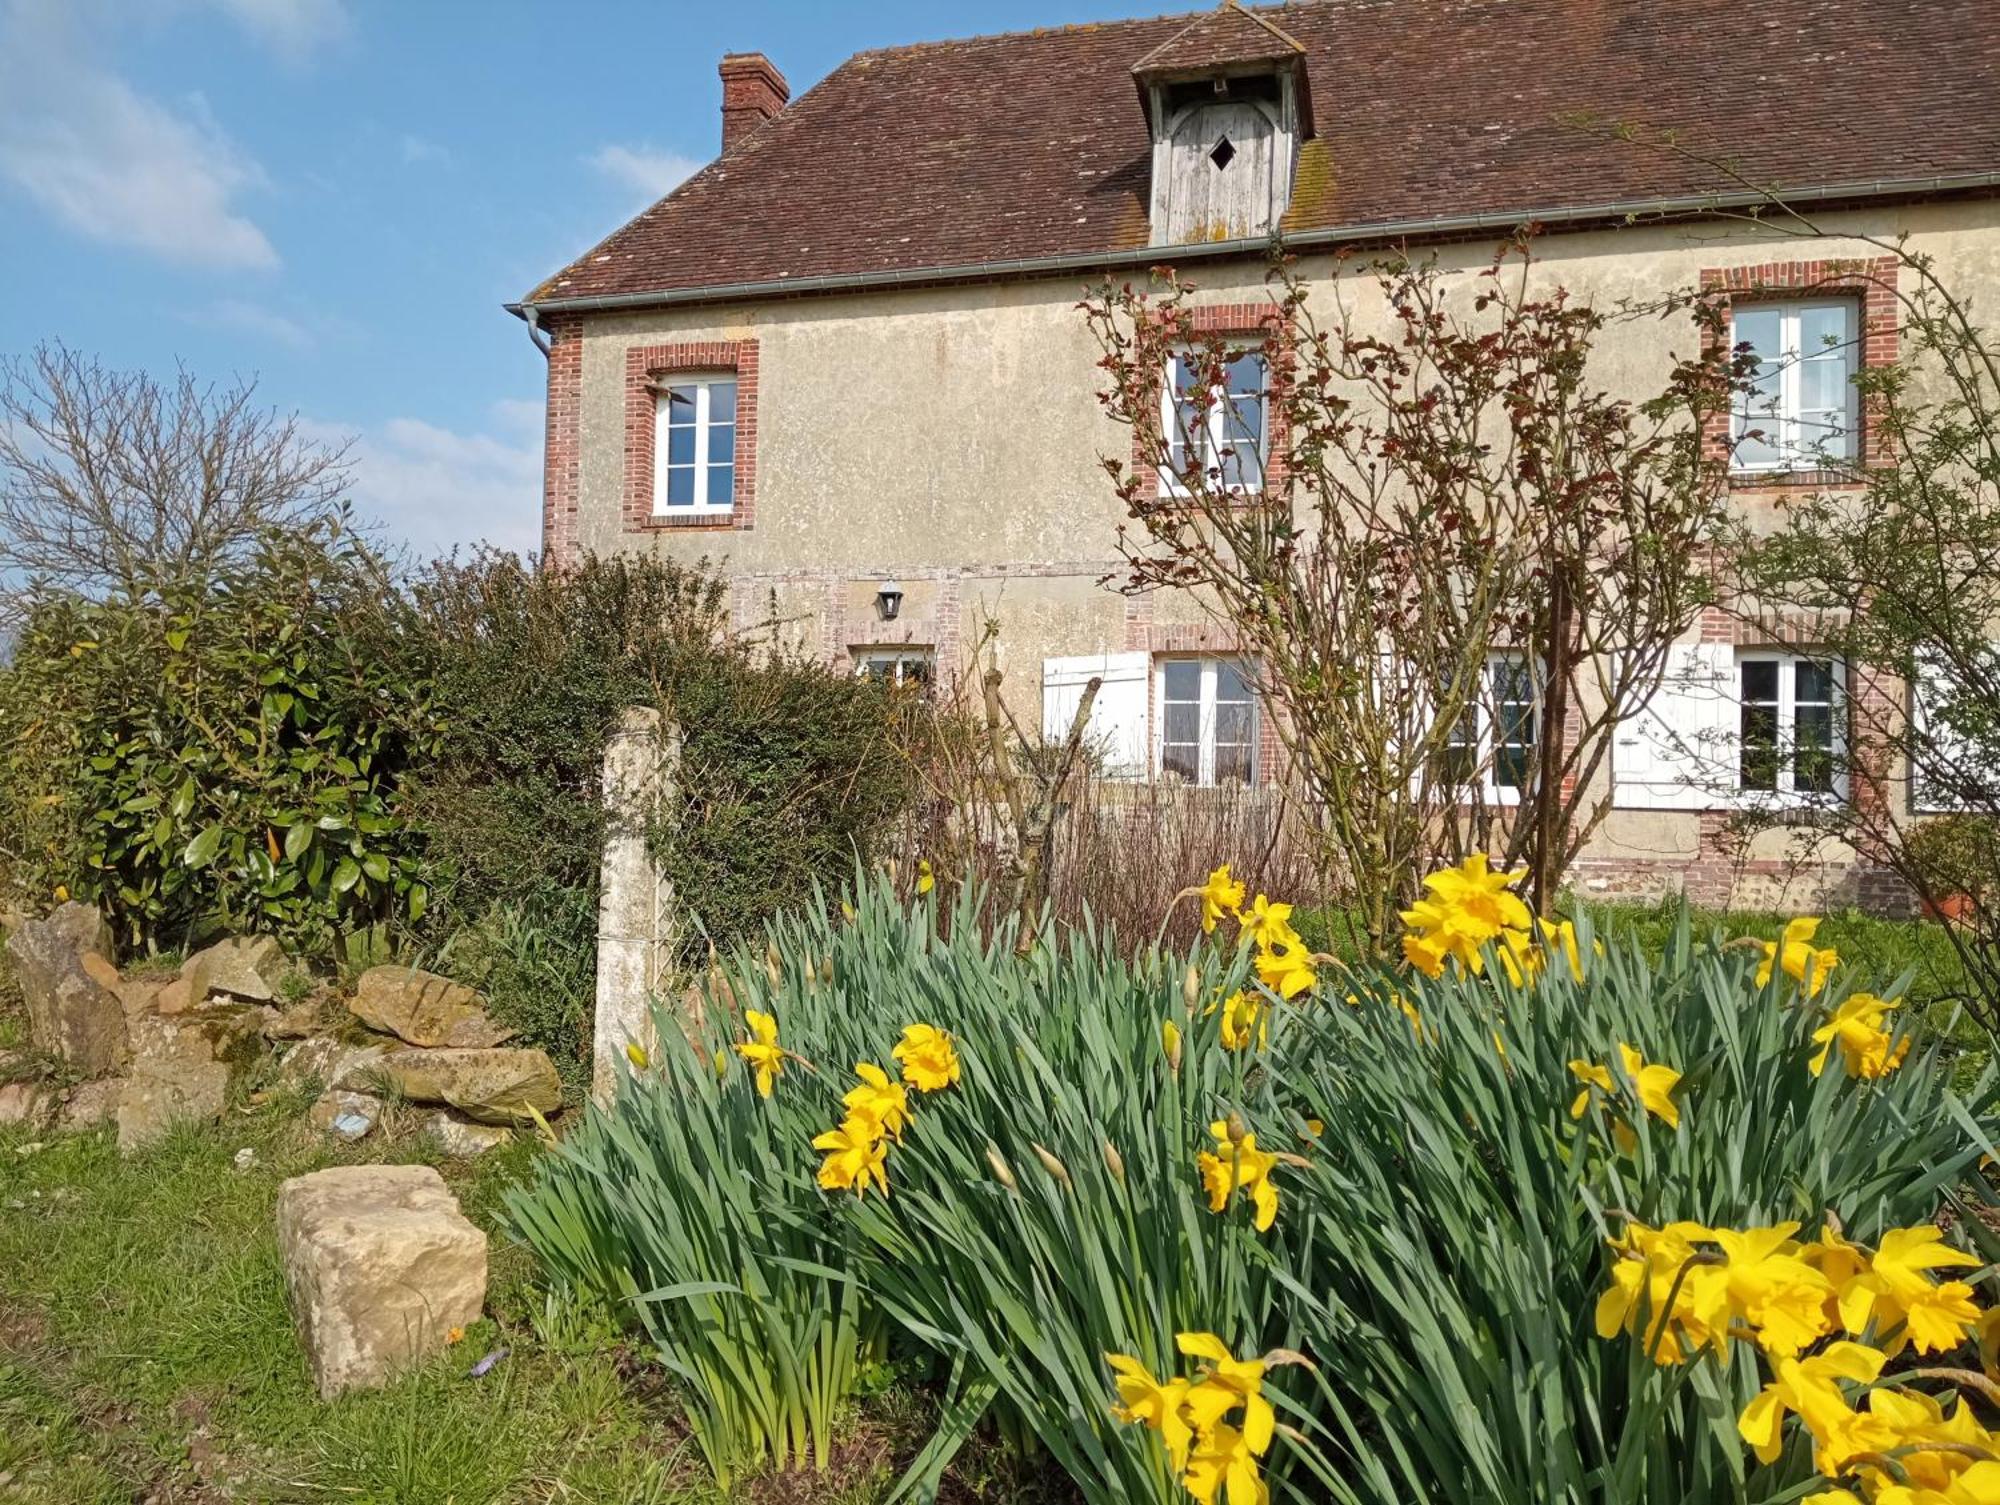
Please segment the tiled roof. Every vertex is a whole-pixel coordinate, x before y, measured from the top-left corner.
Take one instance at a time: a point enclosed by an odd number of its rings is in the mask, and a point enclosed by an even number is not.
[[[1311,0],[1257,11],[1304,46],[1318,134],[1301,152],[1288,231],[1700,196],[1726,186],[1713,168],[1577,127],[1576,114],[1675,132],[1693,150],[1726,157],[1749,182],[1803,188],[2000,171],[2000,32],[1988,0]],[[531,294],[533,303],[861,274],[907,274],[1000,261],[1119,252],[1146,245],[1150,145],[1131,69],[1200,19],[1200,13],[917,45],[857,54],[761,128]]]
[[[1133,72],[1162,73],[1183,69],[1293,58],[1306,52],[1304,46],[1269,18],[1257,15],[1234,0],[1226,0],[1214,10],[1203,14],[1134,63]]]

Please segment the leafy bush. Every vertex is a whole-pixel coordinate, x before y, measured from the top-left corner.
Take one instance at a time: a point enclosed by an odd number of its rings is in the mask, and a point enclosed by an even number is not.
[[[335,521],[264,534],[246,557],[225,559],[208,575],[161,580],[140,600],[47,596],[35,606],[0,683],[0,719],[13,731],[0,754],[7,856],[15,885],[41,901],[62,890],[104,907],[129,945],[184,947],[220,929],[280,932],[302,949],[324,950],[337,935],[399,915],[420,920],[428,892],[419,864],[421,842],[401,798],[401,778],[433,743],[423,685],[407,671],[400,606],[377,560]]]
[[[1211,1333],[1231,1355],[1272,1357],[1260,1383],[1286,1425],[1262,1467],[1280,1497],[1356,1501],[1790,1500],[1806,1466],[1797,1449],[1773,1469],[1752,1466],[1734,1429],[1755,1369],[1661,1368],[1593,1332],[1591,1310],[1607,1278],[1606,1240],[1636,1220],[1703,1219],[1728,1226],[1835,1214],[1857,1238],[1928,1217],[1979,1155],[1966,1126],[1992,1109],[1990,1082],[1954,1101],[1929,1047],[1880,1082],[1810,1072],[1811,1035],[1854,977],[1807,1003],[1784,972],[1760,989],[1755,952],[1696,939],[1685,919],[1657,959],[1621,939],[1596,956],[1588,919],[1578,926],[1583,984],[1554,964],[1517,986],[1491,958],[1486,977],[1351,972],[1288,1005],[1262,992],[1262,1023],[1210,1005],[1246,987],[1251,958],[1226,932],[1186,954],[1128,953],[1090,926],[1016,958],[1008,924],[982,935],[975,891],[942,917],[929,896],[907,908],[878,880],[843,925],[818,906],[771,926],[769,954],[741,946],[713,979],[702,1019],[661,1022],[661,1059],[634,1073],[611,1115],[594,1115],[511,1206],[514,1225],[558,1278],[627,1305],[687,1387],[714,1457],[788,1456],[838,1398],[845,1371],[829,1361],[793,1389],[780,1376],[877,1322],[945,1377],[944,1424],[910,1482],[958,1443],[983,1405],[1039,1442],[1089,1501],[1184,1498],[1157,1437],[1118,1418],[1107,1352],[1133,1356],[1151,1376],[1186,1373],[1179,1335]],[[841,1122],[857,1061],[893,1069],[889,1047],[915,1022],[955,1036],[961,1079],[913,1098],[910,1125],[883,1145],[887,1195],[823,1189],[812,1140]],[[1575,1061],[1616,1061],[1621,1043],[1678,1068],[1679,1129],[1623,1109],[1630,1086],[1574,1119]],[[1211,1213],[1195,1157],[1218,1148],[1217,1129],[1275,1154],[1276,1220],[1261,1234],[1246,1195]],[[766,1099],[737,1055],[749,1010],[774,1016],[785,1059]],[[736,1391],[785,1397],[752,1422]],[[781,1322],[785,1342],[753,1343],[759,1322]],[[722,1363],[719,1334],[757,1362]]]
[[[573,1067],[587,1053],[599,866],[604,833],[601,787],[605,740],[626,707],[654,706],[681,731],[681,762],[672,797],[649,836],[690,924],[685,961],[748,934],[781,907],[810,901],[816,880],[840,876],[872,848],[911,794],[907,765],[896,755],[898,700],[882,686],[762,650],[729,635],[721,583],[707,571],[647,557],[590,558],[563,573],[532,571],[512,556],[490,552],[436,566],[412,586],[415,646],[441,718],[437,749],[409,781],[410,807],[428,835],[427,870],[437,887],[426,938],[449,943],[456,968],[491,994],[497,1015]]]

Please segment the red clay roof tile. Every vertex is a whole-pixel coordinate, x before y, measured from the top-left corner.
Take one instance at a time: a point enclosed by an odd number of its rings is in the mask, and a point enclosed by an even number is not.
[[[2000,170],[2000,29],[1986,0],[1312,0],[1259,11],[1304,46],[1319,135],[1302,152],[1287,228],[1364,227],[1446,215],[1502,214],[1707,194],[1725,186],[1712,168],[1565,124],[1575,114],[1676,132],[1691,149],[1729,157],[1748,182],[1795,188]],[[529,295],[534,302],[874,273],[904,273],[1026,258],[1091,255],[1145,245],[1150,157],[1147,125],[1130,70],[1191,27],[1185,14],[859,53],[737,146]]]

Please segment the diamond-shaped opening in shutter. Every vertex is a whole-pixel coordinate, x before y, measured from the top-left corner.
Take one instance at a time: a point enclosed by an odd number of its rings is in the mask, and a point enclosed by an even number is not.
[[[1226,169],[1237,154],[1237,150],[1227,136],[1223,136],[1209,154],[1209,158],[1218,170]]]

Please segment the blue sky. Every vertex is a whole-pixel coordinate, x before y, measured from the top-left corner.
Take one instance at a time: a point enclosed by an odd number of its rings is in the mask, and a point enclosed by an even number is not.
[[[0,0],[0,355],[57,338],[115,365],[170,372],[177,358],[206,378],[257,375],[265,402],[300,414],[316,433],[353,440],[356,502],[391,536],[427,553],[479,539],[530,550],[538,534],[543,366],[520,324],[500,308],[712,157],[719,139],[718,59],[727,50],[765,50],[788,76],[795,96],[860,48],[1170,9],[1136,0],[984,0],[980,3],[632,0]]]

